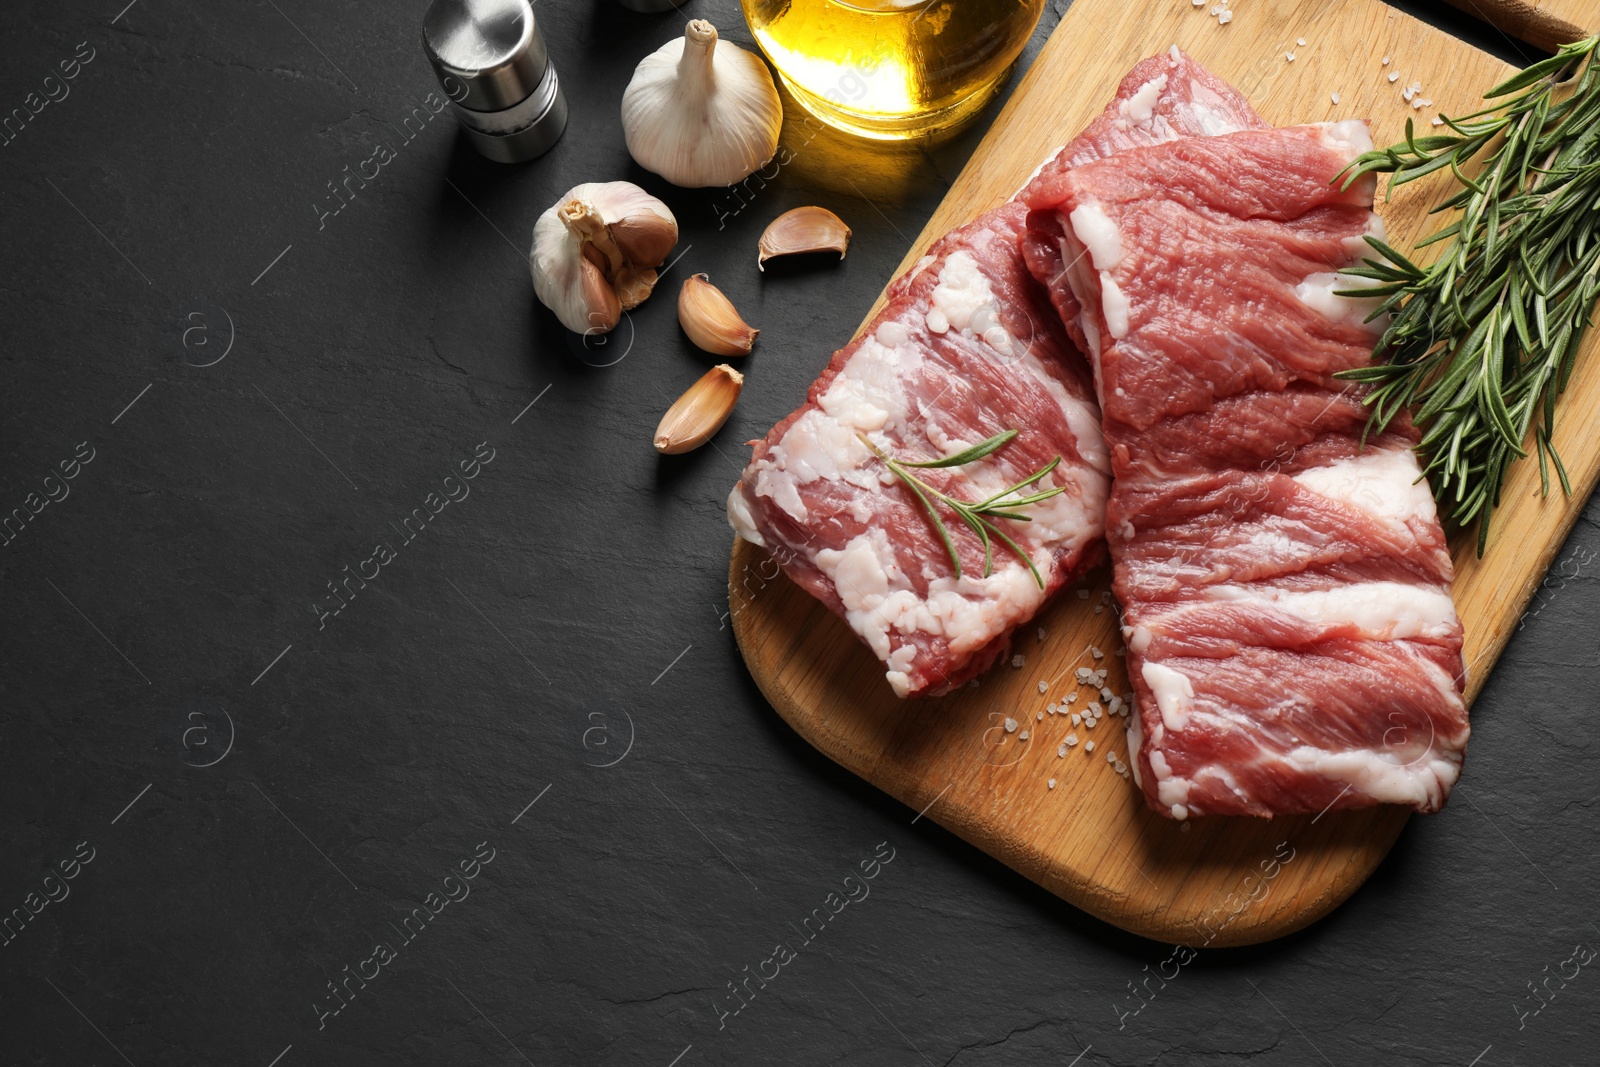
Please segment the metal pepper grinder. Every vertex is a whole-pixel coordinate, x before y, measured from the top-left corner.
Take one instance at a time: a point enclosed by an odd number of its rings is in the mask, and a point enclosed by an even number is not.
[[[422,34],[425,51],[458,119],[475,148],[488,159],[512,164],[532,159],[548,151],[562,135],[568,118],[567,104],[537,27],[530,0],[434,0],[424,16]]]

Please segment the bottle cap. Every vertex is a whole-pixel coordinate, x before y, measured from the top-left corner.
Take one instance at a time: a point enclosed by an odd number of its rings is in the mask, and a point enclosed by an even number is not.
[[[559,139],[567,120],[567,105],[538,29],[530,0],[434,0],[423,18],[424,49],[453,108],[477,150],[489,158],[508,163],[530,159],[548,150]]]

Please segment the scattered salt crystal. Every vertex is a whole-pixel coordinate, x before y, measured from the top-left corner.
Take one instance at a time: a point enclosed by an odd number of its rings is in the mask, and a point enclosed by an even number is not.
[[[1094,749],[1095,742],[1090,740],[1085,743],[1085,752],[1092,752]]]
[[[1391,63],[1391,56],[1385,55],[1382,60],[1382,65],[1387,66]]]
[[[1017,654],[1012,657],[1011,664],[1013,668],[1020,668],[1025,664],[1026,660],[1025,656],[1021,654]]]
[[[1058,703],[1052,703],[1047,706],[1047,711],[1051,714],[1056,714],[1059,708]]]
[[[1103,652],[1096,646],[1091,645],[1089,650],[1092,657],[1097,660],[1103,658]]]
[[[1307,44],[1305,37],[1301,37],[1297,39],[1297,45],[1303,47]]]
[[[968,682],[966,687],[974,689],[978,688],[979,684],[979,680],[975,678]]]
[[[1192,824],[1185,820],[1180,826],[1179,832],[1189,832]]]
[[[1196,7],[1200,7],[1204,6],[1205,0],[1191,0],[1192,6]]]
[[[1076,669],[1075,674],[1079,681],[1087,680],[1091,676],[1093,672],[1092,668],[1081,667]]]
[[[1387,79],[1391,83],[1396,82],[1399,76],[1397,72],[1390,72]]]
[[[1225,25],[1232,21],[1233,15],[1231,11],[1227,11],[1225,10],[1219,15],[1218,20],[1219,25]]]
[[[1100,598],[1102,603],[1109,603],[1112,594],[1108,591],[1103,591]]]
[[[1048,780],[1048,789],[1054,789],[1057,783],[1056,779],[1052,778]]]
[[[1109,702],[1113,698],[1113,694],[1110,689],[1106,687],[1102,687],[1100,691],[1101,700]]]
[[[1432,126],[1442,126],[1444,123],[1444,119],[1435,116],[1432,120]]]
[[[1070,703],[1075,702],[1079,694],[1075,692],[1068,695],[1065,702]]]
[[[1081,725],[1082,721],[1081,715],[1077,713],[1073,713],[1071,716],[1071,723],[1075,726]]]
[[[1209,10],[1209,14],[1213,16],[1219,16],[1223,9],[1218,5],[1213,5]]]
[[[1073,747],[1077,745],[1079,740],[1076,733],[1070,733],[1064,740],[1065,747]]]
[[[1036,717],[1036,721],[1042,721],[1044,717],[1044,712],[1041,711],[1037,713]]]
[[[1106,762],[1111,763],[1115,763],[1117,758],[1115,751],[1108,751],[1106,754]]]
[[[1295,59],[1295,53],[1291,52],[1285,52],[1285,59],[1289,62],[1293,62]]]
[[[1020,740],[1025,741],[1029,739],[1029,731],[1024,730],[1018,735]]]
[[[1419,81],[1414,81],[1410,87],[1414,93],[1422,91],[1422,83]]]
[[[1048,682],[1044,681],[1040,681],[1037,686],[1038,692],[1043,695],[1048,690]]]
[[[1341,97],[1339,92],[1335,91],[1331,93],[1331,102],[1337,106],[1341,101]]]
[[[1096,605],[1093,610],[1093,614],[1098,615],[1104,612],[1104,605]]]
[[[1064,743],[1058,746],[1058,758],[1064,758],[1066,754],[1067,745]]]
[[[1412,109],[1420,109],[1423,105],[1421,98],[1414,98],[1411,102]]]
[[[1086,589],[1079,589],[1077,593],[1079,600],[1089,600],[1089,591]]]
[[[1085,714],[1095,717],[1099,717],[1101,710],[1101,706],[1098,702],[1092,701],[1086,705]]]
[[[1007,733],[1015,732],[1017,730],[1018,724],[1014,718],[1008,717],[1004,721],[1004,727]]]
[[[1039,641],[1043,641],[1046,636],[1046,631],[1044,627],[1038,627],[1036,631],[1036,636]]]
[[[1126,774],[1126,765],[1119,759],[1115,764],[1115,769],[1118,774]]]
[[[1431,99],[1422,99],[1421,104],[1425,107],[1432,106],[1433,102]]]

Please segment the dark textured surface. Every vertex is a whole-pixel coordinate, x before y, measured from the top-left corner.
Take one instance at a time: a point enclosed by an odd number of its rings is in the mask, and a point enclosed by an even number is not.
[[[627,15],[609,1],[538,6],[546,40],[568,87],[573,122],[550,157],[516,169],[480,161],[443,114],[407,143],[393,129],[434,87],[415,38],[423,3],[335,5],[304,0],[79,4],[6,4],[0,108],[18,107],[84,41],[94,58],[0,153],[3,508],[21,506],[74,451],[93,456],[0,554],[5,609],[0,691],[0,913],[40,911],[0,944],[0,1061],[5,1064],[788,1063],[1593,1063],[1600,976],[1573,946],[1600,945],[1595,908],[1595,694],[1600,678],[1600,510],[1592,505],[1478,706],[1468,773],[1446,813],[1412,822],[1386,864],[1346,906],[1302,935],[1250,950],[1202,953],[1172,978],[1171,950],[1091,921],[825,761],[779,722],[750,683],[725,625],[728,535],[722,503],[750,437],[792,408],[831,347],[845,341],[981,132],[924,155],[844,157],[792,115],[784,135],[798,158],[742,212],[727,194],[674,191],[630,165],[616,121],[617,100],[636,59],[680,30],[676,17]],[[533,303],[522,251],[535,216],[572,183],[627,177],[666,197],[683,224],[681,272],[708,270],[763,332],[741,406],[713,449],[663,461],[648,446],[659,413],[708,363],[677,333],[671,298],[650,301],[603,347],[583,352]],[[839,267],[756,273],[754,237],[781,210],[811,201],[835,208],[856,230],[849,258]],[[493,461],[408,544],[396,525],[483,443]],[[883,843],[893,858],[809,944],[795,928]],[[354,203],[318,224],[327,189],[383,142],[396,154]],[[369,558],[380,539],[397,554],[336,617],[327,585]],[[793,955],[737,1016],[729,983],[761,969],[780,943]],[[396,928],[431,894],[469,892],[407,938]],[[1453,31],[1506,53],[1506,42],[1454,15],[1429,13]],[[337,1014],[328,983],[363,969],[372,976]],[[748,44],[732,3],[691,5]],[[1537,1015],[1530,984],[1559,991]],[[1047,12],[1029,59],[1062,11]]]

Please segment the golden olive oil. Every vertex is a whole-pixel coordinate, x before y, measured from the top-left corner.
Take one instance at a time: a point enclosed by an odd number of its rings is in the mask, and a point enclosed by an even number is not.
[[[848,132],[876,139],[903,139],[950,132],[977,114],[1005,79],[1043,12],[1043,0],[742,0],[753,35],[800,104],[821,119]]]

